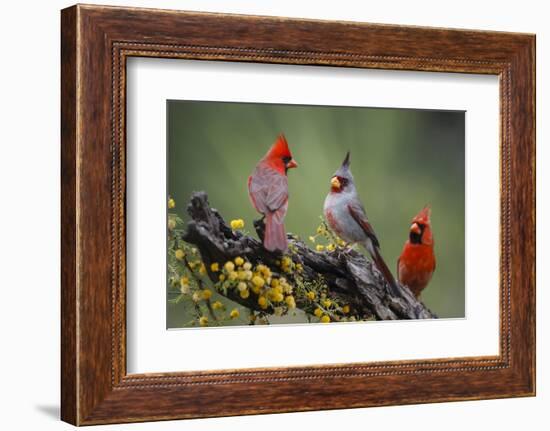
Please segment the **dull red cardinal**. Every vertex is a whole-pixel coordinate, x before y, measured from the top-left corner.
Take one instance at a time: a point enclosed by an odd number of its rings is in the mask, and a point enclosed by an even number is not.
[[[324,207],[324,215],[331,229],[341,238],[350,244],[359,243],[368,251],[376,266],[386,280],[393,295],[399,295],[395,280],[380,253],[380,244],[371,225],[368,220],[366,212],[359,198],[350,168],[350,153],[348,152],[341,166],[331,178],[331,188],[325,200]]]
[[[430,281],[436,266],[434,251],[434,241],[431,229],[431,223],[430,219],[431,213],[430,207],[426,206],[413,219],[409,231],[409,237],[404,246],[397,265],[399,281],[410,289],[417,298]]]
[[[287,247],[287,238],[283,222],[288,208],[288,188],[287,173],[288,169],[298,167],[290,152],[286,138],[281,134],[264,157],[258,163],[248,180],[249,195],[254,208],[264,216],[265,228],[263,243],[265,248],[270,251],[285,251]]]

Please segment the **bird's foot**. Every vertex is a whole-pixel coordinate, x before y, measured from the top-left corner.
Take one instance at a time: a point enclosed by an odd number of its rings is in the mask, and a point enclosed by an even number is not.
[[[341,250],[341,253],[346,254],[348,254],[355,250],[355,244],[346,243],[340,250]]]
[[[354,251],[353,244],[346,244],[346,245],[342,247],[338,247],[336,250],[337,257],[340,259],[345,258],[347,254],[348,256],[353,249]]]

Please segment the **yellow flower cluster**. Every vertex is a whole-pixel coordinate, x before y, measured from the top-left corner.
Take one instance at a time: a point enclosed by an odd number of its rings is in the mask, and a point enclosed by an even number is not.
[[[239,309],[226,305],[224,299],[219,300],[215,295],[216,290],[226,297],[243,299],[246,303],[258,305],[246,307],[265,310],[250,314],[250,321],[254,324],[269,324],[268,315],[283,316],[297,308],[297,302],[308,313],[312,314],[322,323],[349,321],[356,319],[349,305],[340,303],[338,297],[329,297],[325,279],[314,280],[304,279],[303,264],[297,259],[296,250],[289,247],[288,253],[275,262],[274,270],[262,263],[254,264],[248,261],[245,256],[238,256],[226,262],[209,262],[205,265],[197,249],[190,244],[177,239],[173,234],[169,232],[169,259],[169,278],[171,288],[180,290],[180,296],[169,301],[175,303],[184,299],[194,302],[195,324],[202,326],[218,325],[225,319],[240,319]],[[332,237],[332,233],[323,222],[311,238],[318,250],[330,252],[344,245],[337,237]],[[169,219],[175,222],[168,227],[172,230],[182,229],[183,221],[175,214],[169,214]],[[244,223],[241,219],[231,221],[231,229],[243,229]],[[213,286],[207,276],[207,272],[214,281]],[[318,241],[321,235],[324,241]]]
[[[309,240],[314,243],[316,243],[319,237],[324,239],[329,244],[316,244],[315,248],[317,252],[321,252],[326,251],[331,252],[335,251],[339,247],[346,247],[346,242],[339,238],[335,233],[330,230],[328,226],[324,220],[322,220],[321,224],[317,227],[315,235],[309,236]]]
[[[296,308],[296,304],[295,299],[293,296],[290,295],[285,297],[285,301],[289,309],[292,309]]]
[[[332,320],[330,320],[330,316],[328,314],[324,314],[323,310],[320,308],[316,308],[314,311],[314,315],[320,319],[320,322],[324,323],[328,323]]]
[[[245,224],[244,225],[244,220],[240,219],[235,219],[230,221],[230,225],[233,230],[236,230],[243,229]]]
[[[295,272],[302,272],[303,270],[303,266],[301,263],[293,261],[293,259],[289,256],[285,256],[279,261],[277,261],[278,266],[280,266],[281,270],[287,274],[291,274]]]
[[[169,198],[168,203],[168,208],[171,209],[175,208],[176,204],[174,199],[173,198]]]
[[[199,268],[198,270],[201,275],[205,275],[206,273],[206,268],[205,264],[201,262],[198,267]]]
[[[201,275],[205,275],[206,273],[206,267],[202,261],[199,259],[195,259],[197,260],[188,260],[186,261],[186,265],[190,271],[196,271]],[[182,261],[185,256],[185,253],[181,258]],[[175,257],[178,258],[178,256]],[[177,255],[177,250],[176,253]]]
[[[341,300],[336,296],[328,297],[328,288],[325,280],[319,278],[316,280],[310,280],[306,282],[300,282],[298,279],[296,297],[305,299],[304,310],[309,313],[318,318],[320,323],[341,322],[354,320],[354,316],[350,316],[351,309],[349,304],[342,304]]]
[[[234,289],[242,299],[247,299],[253,294],[258,305],[261,309],[266,310],[271,306],[273,310],[277,309],[281,315],[287,310],[296,308],[296,301],[293,295],[293,286],[289,283],[285,277],[274,276],[270,268],[266,265],[260,263],[254,266],[243,258],[239,256],[232,260],[224,263],[216,285],[217,289]],[[288,272],[294,271],[298,269],[297,265],[288,257],[284,257],[279,264]]]
[[[285,272],[289,273],[293,271],[294,268],[294,264],[293,260],[289,257],[288,256],[284,256],[281,260],[281,269]]]
[[[180,279],[180,289],[181,293],[185,294],[189,294],[190,290],[190,285],[189,278],[186,276],[182,276]]]

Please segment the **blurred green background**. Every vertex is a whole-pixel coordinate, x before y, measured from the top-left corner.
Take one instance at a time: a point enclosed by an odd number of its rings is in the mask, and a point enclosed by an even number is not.
[[[427,203],[431,204],[437,268],[431,282],[422,294],[423,302],[442,318],[465,317],[465,112],[397,109],[184,101],[168,101],[168,192],[175,200],[177,213],[187,218],[185,209],[192,191],[205,190],[208,194],[211,205],[219,210],[226,220],[243,218],[246,229],[253,232],[252,222],[259,216],[248,201],[247,178],[280,133],[284,133],[299,167],[289,171],[289,207],[285,224],[287,230],[305,239],[316,232],[332,173],[340,166],[347,150],[351,150],[351,166],[357,187],[371,223],[380,241],[382,254],[394,274],[398,257],[407,238],[411,220]],[[174,321],[182,311],[168,306],[168,327],[181,326]]]

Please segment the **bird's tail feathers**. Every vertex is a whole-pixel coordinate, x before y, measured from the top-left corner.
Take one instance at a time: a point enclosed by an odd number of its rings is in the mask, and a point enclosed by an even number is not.
[[[395,279],[387,265],[382,257],[378,248],[379,247],[371,246],[368,249],[377,268],[382,274],[389,286],[391,294],[395,296],[400,296],[398,287]]]
[[[270,251],[279,251],[283,252],[286,251],[288,245],[287,238],[285,230],[284,225],[278,216],[274,213],[267,213],[265,219],[265,227],[264,238],[263,243],[265,248]]]

